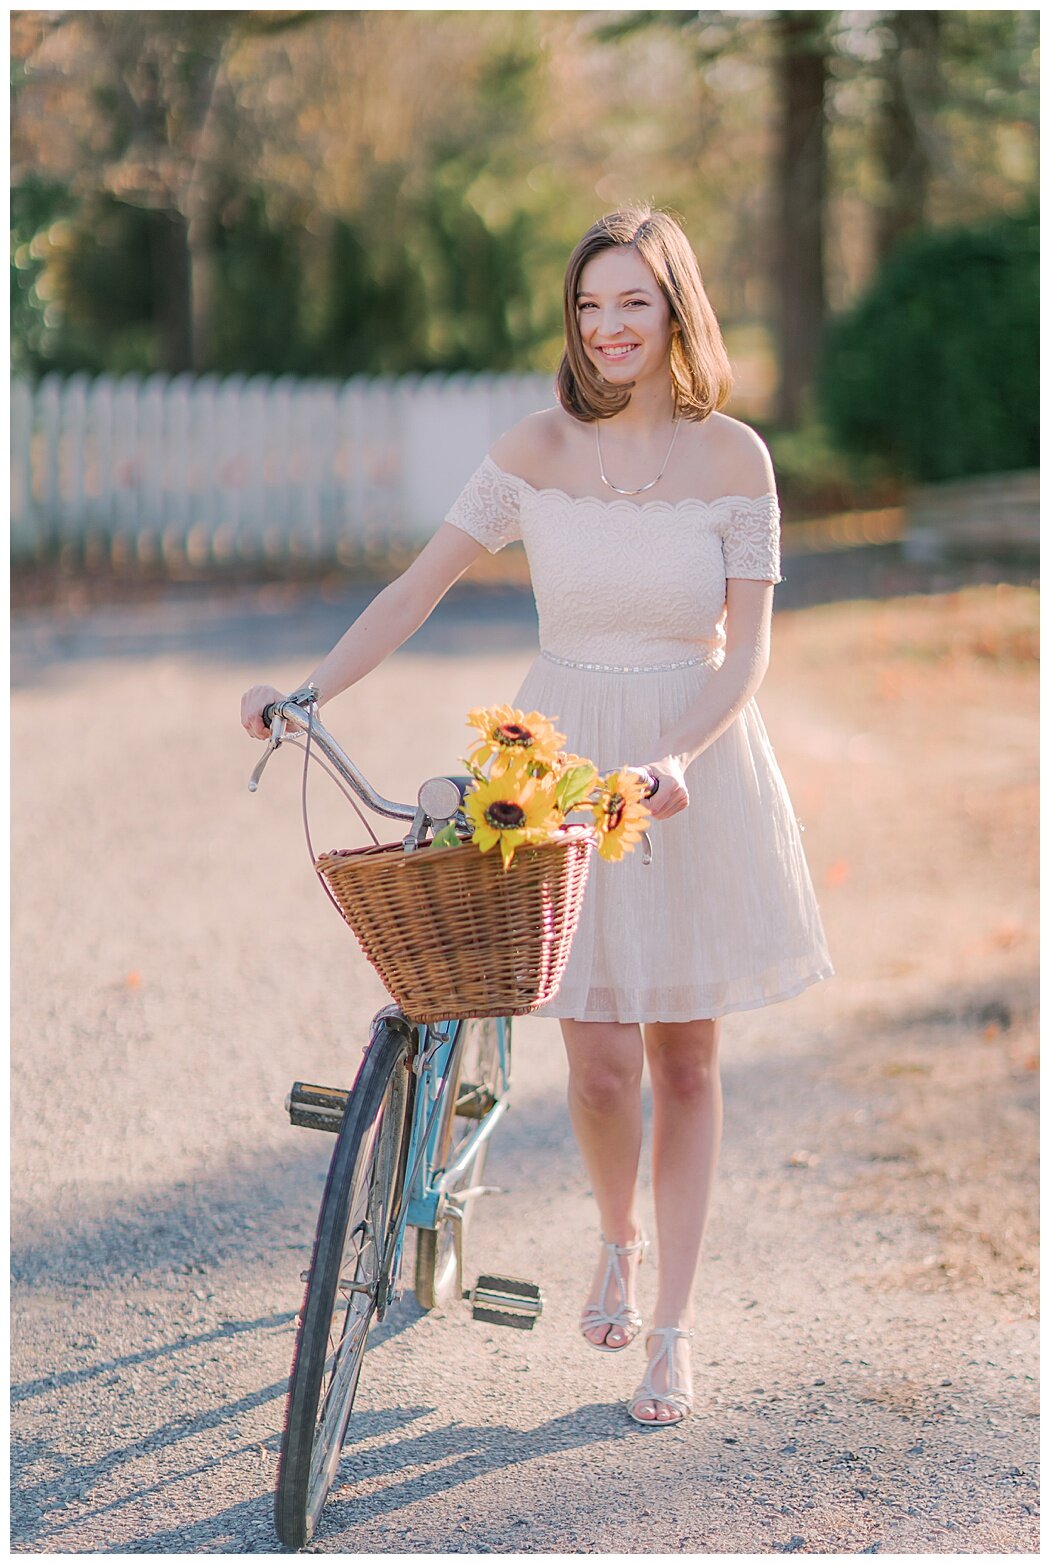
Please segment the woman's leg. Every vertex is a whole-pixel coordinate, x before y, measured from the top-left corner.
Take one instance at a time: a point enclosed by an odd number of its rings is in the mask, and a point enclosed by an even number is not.
[[[690,1326],[692,1322],[692,1290],[715,1180],[722,1128],[722,1098],[718,1059],[719,1020],[704,1019],[678,1023],[646,1023],[643,1034],[653,1096],[653,1189],[659,1269],[654,1325]],[[688,1342],[678,1340],[674,1352],[681,1376],[688,1376]],[[660,1403],[645,1402],[637,1408],[641,1416],[671,1417],[669,1409]],[[662,1372],[654,1384],[667,1383]],[[658,1338],[651,1353],[660,1348]]]
[[[562,1020],[561,1026],[569,1064],[568,1104],[571,1121],[598,1207],[602,1233],[606,1241],[624,1246],[640,1235],[635,1210],[636,1186],[642,1135],[640,1084],[643,1064],[643,1044],[639,1025]],[[613,1312],[620,1301],[617,1288],[610,1286],[605,1297],[599,1296],[607,1262],[606,1252],[602,1251],[587,1300]],[[623,1346],[629,1334],[618,1327],[598,1326],[585,1334],[595,1345]],[[618,1260],[630,1302],[633,1306],[637,1256]]]

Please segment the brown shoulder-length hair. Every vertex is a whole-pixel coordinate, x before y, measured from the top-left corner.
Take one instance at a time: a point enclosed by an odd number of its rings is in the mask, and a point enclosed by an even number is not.
[[[700,422],[727,402],[732,386],[732,371],[716,317],[706,294],[697,259],[679,223],[670,214],[641,205],[604,215],[587,231],[570,255],[565,276],[563,299],[565,346],[556,378],[556,394],[565,411],[586,423],[620,412],[630,400],[631,385],[611,387],[591,364],[583,348],[578,319],[577,298],[582,270],[594,255],[613,247],[633,247],[648,265],[669,304],[673,331],[670,355],[670,370],[678,415]]]

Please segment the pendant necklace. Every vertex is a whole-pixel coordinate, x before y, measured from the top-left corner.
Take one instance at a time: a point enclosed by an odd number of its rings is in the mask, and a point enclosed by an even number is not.
[[[600,420],[595,420],[596,445],[601,481],[616,494],[627,496],[637,495],[654,487],[662,477],[667,467],[673,450],[681,419],[680,415],[674,419],[671,440],[663,463],[659,472],[653,480],[634,489],[619,488],[609,480],[605,472],[600,445],[599,428]]]

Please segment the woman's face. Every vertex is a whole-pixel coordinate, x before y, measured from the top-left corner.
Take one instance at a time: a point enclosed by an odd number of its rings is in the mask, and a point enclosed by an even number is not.
[[[650,268],[634,248],[624,246],[602,250],[588,261],[581,272],[576,304],[580,335],[588,358],[605,380],[614,383],[640,381],[652,374],[667,374],[672,334],[671,309]]]

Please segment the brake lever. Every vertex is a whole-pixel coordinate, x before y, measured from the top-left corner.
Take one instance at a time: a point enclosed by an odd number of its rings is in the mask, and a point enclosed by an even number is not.
[[[252,772],[248,785],[248,790],[253,793],[257,790],[262,773],[272,755],[283,742],[286,724],[283,716],[275,715],[270,725],[270,737],[259,761]]]

